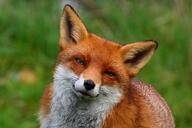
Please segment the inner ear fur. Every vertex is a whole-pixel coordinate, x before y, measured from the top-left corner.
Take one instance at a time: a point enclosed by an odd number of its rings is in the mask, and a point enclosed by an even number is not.
[[[152,40],[149,40],[147,41],[138,42],[134,43],[128,44],[124,46],[121,47],[121,51],[124,64],[127,66],[128,74],[129,72],[130,76],[135,76],[145,65],[150,59],[152,56],[154,52],[157,48],[158,44],[157,42]]]
[[[67,44],[72,43],[77,43],[81,41],[87,37],[88,35],[87,29],[86,29],[85,25],[84,25],[76,11],[74,10],[72,6],[68,5],[65,5],[64,9],[63,10],[63,14],[60,20],[60,45],[62,48],[66,46]]]

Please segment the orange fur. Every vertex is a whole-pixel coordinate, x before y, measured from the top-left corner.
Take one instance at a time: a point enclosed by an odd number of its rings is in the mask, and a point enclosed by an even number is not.
[[[50,105],[52,97],[52,92],[53,94],[52,90],[53,92],[52,87],[52,85],[49,85],[45,90],[43,95],[41,99],[41,104],[40,109],[42,113],[41,113],[43,117],[47,117],[48,114],[50,109]]]
[[[152,118],[150,117],[152,117],[151,114],[152,114],[150,109],[151,109],[148,105],[148,104],[143,103],[143,97],[138,94],[137,91],[132,88],[130,88],[128,93],[122,100],[113,110],[109,115],[105,121],[104,124],[103,128],[151,128],[155,127],[153,120],[156,120]]]
[[[120,48],[121,46],[110,41],[105,40],[93,34],[89,34],[88,38],[87,38],[83,41],[82,42],[75,45],[70,45],[67,47],[60,53],[58,63],[64,63],[66,67],[68,67],[72,69],[78,75],[82,73],[83,70],[83,74],[86,79],[93,79],[96,83],[111,84],[120,83],[118,82],[122,81],[122,77],[120,76],[124,76],[128,74],[127,73],[125,69],[125,65],[122,63],[120,63],[122,60],[120,52]],[[90,66],[89,67],[85,67],[77,65],[74,61],[70,61],[73,59],[73,56],[83,56],[83,57]],[[106,70],[110,70],[119,73],[117,78],[115,79],[109,79],[109,78],[105,76],[104,71]],[[124,78],[123,77],[123,81],[126,82],[128,77]]]

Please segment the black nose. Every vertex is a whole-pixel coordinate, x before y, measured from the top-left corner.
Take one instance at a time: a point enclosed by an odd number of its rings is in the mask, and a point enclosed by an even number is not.
[[[84,82],[84,86],[87,91],[91,90],[95,87],[95,83],[91,80],[85,80]]]

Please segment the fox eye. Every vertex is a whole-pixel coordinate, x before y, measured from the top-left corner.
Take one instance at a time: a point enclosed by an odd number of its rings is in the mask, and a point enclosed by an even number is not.
[[[116,74],[114,72],[110,71],[105,71],[104,73],[110,77],[116,77]]]
[[[76,63],[81,65],[85,65],[85,61],[81,58],[79,57],[75,57],[75,59]]]

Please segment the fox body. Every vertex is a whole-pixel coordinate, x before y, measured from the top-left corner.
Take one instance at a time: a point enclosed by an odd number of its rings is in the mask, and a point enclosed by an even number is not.
[[[157,47],[157,43],[154,41],[144,41],[128,44],[123,46],[99,37],[93,34],[88,32],[85,26],[76,12],[69,4],[64,7],[64,12],[60,21],[60,50],[54,72],[54,76],[53,83],[47,87],[41,100],[40,115],[39,114],[41,128],[173,128],[174,126],[173,118],[167,104],[153,88],[141,82],[132,80],[148,61],[151,57]]]

